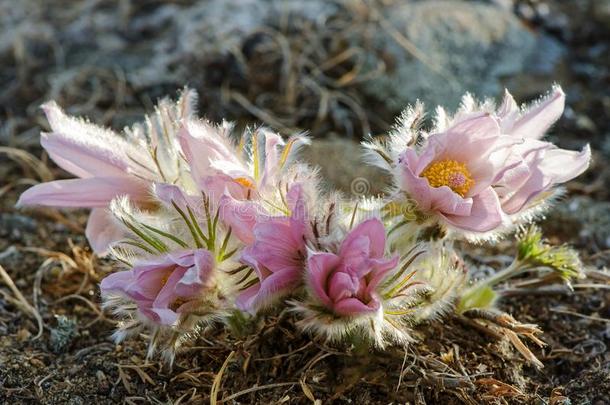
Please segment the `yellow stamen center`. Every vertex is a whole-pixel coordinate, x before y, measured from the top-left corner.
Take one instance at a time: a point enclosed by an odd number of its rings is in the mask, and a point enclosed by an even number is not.
[[[422,172],[421,176],[426,178],[431,186],[437,188],[435,187],[447,186],[463,198],[474,184],[474,180],[472,178],[470,173],[465,164],[453,160],[447,159],[432,163]]]
[[[235,182],[247,188],[254,188],[254,184],[248,179],[244,177],[239,177],[241,178],[235,178],[234,181]]]

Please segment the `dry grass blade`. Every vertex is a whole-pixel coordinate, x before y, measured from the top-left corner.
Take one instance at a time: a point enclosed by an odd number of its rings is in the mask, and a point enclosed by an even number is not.
[[[280,387],[289,386],[293,386],[299,383],[297,382],[286,382],[282,383],[276,383],[253,387],[240,391],[220,400],[216,403],[223,403],[229,401],[246,394],[262,390],[270,389]]]
[[[496,399],[499,397],[522,397],[525,395],[520,390],[513,386],[500,381],[493,378],[483,378],[476,380],[476,385],[485,387],[489,394],[490,399]]]
[[[235,351],[231,351],[231,352],[227,357],[224,362],[221,368],[215,377],[211,388],[210,399],[210,404],[215,405],[219,403],[217,399],[221,384],[223,375],[228,365],[235,355],[236,353]]]
[[[308,399],[314,403],[316,402],[316,399],[313,393],[309,387],[306,383],[306,377],[305,372],[301,378],[300,377],[299,383],[303,392]]]
[[[0,264],[0,275],[3,280],[13,293],[17,299],[10,300],[17,306],[21,308],[25,312],[29,314],[35,318],[39,329],[37,334],[34,338],[34,340],[39,339],[43,332],[44,324],[42,318],[38,311],[33,307],[29,303],[22,294],[16,286],[9,275]],[[5,296],[10,299],[8,295]]]
[[[42,182],[48,182],[53,180],[54,176],[44,163],[39,159],[27,151],[20,149],[9,147],[0,146],[0,153],[4,153],[11,159],[17,162],[25,168],[31,168]]]
[[[533,364],[540,369],[544,368],[543,364],[531,351],[521,340],[517,334],[511,330],[505,328],[504,333],[512,344],[521,354],[524,358]]]

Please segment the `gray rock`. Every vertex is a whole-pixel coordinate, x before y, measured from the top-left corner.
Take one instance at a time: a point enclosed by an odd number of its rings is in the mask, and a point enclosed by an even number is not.
[[[363,154],[363,148],[357,143],[349,140],[337,138],[318,139],[303,150],[302,157],[305,162],[320,168],[320,174],[328,186],[343,192],[346,197],[354,198],[378,195],[386,191],[391,181],[390,177],[382,170],[372,166],[364,164],[361,158]]]
[[[375,48],[389,60],[387,74],[365,85],[365,92],[385,103],[391,111],[398,112],[407,104],[419,99],[432,106],[443,105],[452,108],[456,107],[463,93],[468,91],[479,97],[500,95],[507,80],[525,74],[532,75],[547,74],[551,72],[564,52],[562,46],[555,40],[527,29],[514,14],[504,8],[482,3],[440,0],[399,3],[382,11],[382,29],[377,30],[374,38]],[[378,63],[377,57],[371,54],[369,62],[373,65]],[[417,52],[407,51],[407,42],[416,48]],[[552,82],[547,79],[548,83],[542,83],[547,89]],[[397,40],[397,35],[404,39]]]

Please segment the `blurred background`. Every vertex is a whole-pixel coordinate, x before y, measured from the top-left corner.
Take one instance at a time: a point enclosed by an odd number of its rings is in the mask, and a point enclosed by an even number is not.
[[[610,0],[430,0],[426,1],[372,0],[0,0],[0,262],[41,314],[48,332],[42,340],[31,341],[37,324],[0,296],[0,402],[4,392],[39,403],[80,403],[77,398],[120,398],[134,393],[158,402],[179,397],[218,370],[227,354],[202,353],[181,361],[206,364],[197,378],[160,375],[162,367],[146,362],[142,340],[116,347],[109,339],[113,325],[101,315],[97,302],[97,282],[112,264],[92,257],[82,234],[87,212],[44,209],[17,210],[13,206],[20,192],[33,183],[66,175],[49,162],[39,143],[40,131],[49,128],[39,106],[52,98],[69,112],[118,130],[140,119],[164,96],[174,97],[186,85],[199,92],[198,113],[214,121],[229,120],[244,124],[264,124],[284,134],[306,131],[316,140],[304,153],[306,159],[322,166],[322,174],[341,190],[351,192],[355,179],[367,178],[367,193],[382,192],[386,178],[360,163],[358,143],[365,134],[384,135],[405,106],[421,99],[432,113],[437,103],[454,110],[464,92],[499,99],[507,87],[519,102],[533,101],[559,82],[567,95],[566,111],[548,138],[565,148],[578,149],[590,142],[595,156],[589,172],[568,184],[568,199],[551,212],[543,227],[554,242],[570,242],[580,249],[592,265],[608,264],[610,239]],[[545,374],[533,374],[531,382],[496,370],[505,380],[546,395],[559,383],[587,404],[610,375],[610,358],[606,350],[610,329],[594,321],[573,330],[572,317],[560,322],[546,310],[552,302],[546,297],[518,304],[524,321],[537,322],[552,334],[556,346],[574,348],[582,344],[580,358],[561,352]],[[587,300],[577,297],[555,302],[586,314],[610,308],[609,295],[587,293]],[[363,404],[374,389],[365,384],[359,392]],[[400,372],[401,354],[391,360],[396,372]],[[162,382],[145,380],[146,370]],[[474,358],[467,370],[481,370]],[[473,336],[467,333],[461,344],[467,345]],[[327,375],[335,375],[332,357]],[[235,378],[232,383],[257,384]],[[322,377],[319,391],[329,386]],[[376,370],[387,370],[386,360]],[[390,401],[383,390],[383,404]]]

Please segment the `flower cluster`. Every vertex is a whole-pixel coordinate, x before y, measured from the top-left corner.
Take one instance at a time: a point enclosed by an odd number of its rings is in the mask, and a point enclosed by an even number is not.
[[[577,176],[588,167],[590,156],[588,145],[581,153],[561,149],[541,138],[563,112],[564,93],[556,86],[550,95],[528,108],[519,108],[509,93],[497,109],[490,100],[480,104],[467,95],[453,117],[438,107],[434,127],[429,131],[422,130],[423,105],[407,109],[386,142],[368,142],[363,145],[368,161],[390,172],[395,182],[385,196],[355,200],[321,189],[316,169],[298,161],[295,154],[310,140],[298,133],[287,139],[265,128],[248,128],[240,132],[227,123],[213,124],[194,115],[195,93],[187,88],[177,102],[161,101],[154,114],[120,134],[67,115],[53,102],[43,106],[52,130],[42,135],[41,144],[58,165],[78,178],[38,184],[22,194],[19,204],[92,208],[85,234],[95,252],[115,258],[118,270],[100,282],[104,303],[120,320],[117,339],[148,329],[152,330],[151,353],[158,347],[170,354],[185,340],[212,323],[241,321],[268,312],[288,307],[300,327],[331,340],[365,337],[378,346],[410,342],[412,325],[453,310],[464,311],[492,304],[495,299],[481,300],[496,283],[471,283],[462,254],[454,245],[454,240],[491,241],[534,218],[560,190],[556,186]],[[556,251],[530,235],[521,242],[517,263],[540,266],[561,272],[560,281],[578,274],[578,257],[570,262],[570,271],[556,265]],[[511,276],[511,267],[502,274],[502,282]]]

